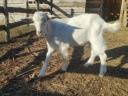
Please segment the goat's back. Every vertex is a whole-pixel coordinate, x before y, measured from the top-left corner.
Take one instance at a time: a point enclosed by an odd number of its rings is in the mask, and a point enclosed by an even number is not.
[[[90,25],[94,24],[92,23],[97,23],[102,24],[100,23],[104,24],[104,20],[97,14],[91,14],[87,13],[85,14],[81,14],[83,15],[76,16],[70,19],[69,18],[68,24],[74,26],[86,27],[88,27],[86,26],[91,27]]]

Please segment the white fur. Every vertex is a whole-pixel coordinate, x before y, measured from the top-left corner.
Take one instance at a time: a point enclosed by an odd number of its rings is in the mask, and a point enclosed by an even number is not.
[[[106,66],[106,62],[107,56],[105,53],[106,48],[105,43],[103,37],[103,33],[107,31],[114,32],[118,31],[120,27],[120,26],[119,22],[114,22],[113,24],[107,23],[98,15],[96,14],[85,14],[74,17],[69,19],[67,23],[57,20],[49,20],[45,17],[48,17],[47,14],[42,13],[44,12],[35,12],[34,17],[33,15],[33,20],[37,31],[37,35],[39,36],[45,34],[47,37],[47,41],[48,51],[46,57],[46,59],[44,65],[41,70],[39,76],[44,76],[45,74],[45,70],[46,70],[48,66],[48,62],[51,56],[54,51],[59,51],[61,54],[64,60],[64,65],[62,68],[63,71],[66,71],[68,67],[68,53],[67,51],[70,46],[78,46],[83,45],[87,42],[89,42],[91,45],[91,55],[88,61],[83,65],[86,66],[87,66],[94,63],[94,60],[97,55],[98,57],[99,55],[101,63],[99,76],[103,76],[107,70]]]

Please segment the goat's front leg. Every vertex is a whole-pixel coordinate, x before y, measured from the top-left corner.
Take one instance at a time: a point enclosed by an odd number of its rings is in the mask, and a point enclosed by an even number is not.
[[[64,65],[62,67],[62,71],[67,71],[68,65],[69,65],[68,58],[68,45],[63,45],[65,46],[61,46],[60,51],[60,52],[62,56],[64,61]]]
[[[40,69],[39,77],[41,77],[45,76],[45,72],[48,66],[48,63],[51,57],[53,52],[54,52],[54,49],[47,43],[48,50],[44,64],[41,70]]]

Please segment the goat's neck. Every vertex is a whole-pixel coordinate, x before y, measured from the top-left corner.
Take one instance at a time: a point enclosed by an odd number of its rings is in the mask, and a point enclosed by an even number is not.
[[[47,39],[51,38],[51,34],[52,36],[51,32],[50,21],[49,19],[48,21],[44,23],[44,27],[43,30],[44,34]]]

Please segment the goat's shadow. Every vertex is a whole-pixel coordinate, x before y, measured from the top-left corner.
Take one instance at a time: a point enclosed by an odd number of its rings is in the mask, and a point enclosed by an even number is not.
[[[120,57],[122,57],[120,61],[120,65],[119,63],[116,67],[112,67],[108,66],[108,75],[113,76],[124,78],[127,78],[128,80],[128,67],[126,68],[122,67],[127,64],[128,64],[128,46],[120,46],[122,47],[118,47],[113,49],[107,50],[107,52],[106,52],[108,56],[108,61],[111,60],[116,59]]]
[[[122,46],[120,47],[108,50],[106,51],[108,52],[106,52],[109,58],[108,60],[116,59],[117,58],[122,56],[121,63],[116,67],[118,68],[122,67],[124,64],[128,64],[128,46]]]
[[[119,64],[115,64],[118,65],[114,67],[112,66],[108,66],[107,64],[107,70],[108,68],[106,75],[107,76],[111,76],[120,78],[124,79],[128,79],[128,68],[123,68],[122,66],[126,64],[128,64],[128,46],[122,46],[120,47],[119,47],[107,50],[106,52],[108,57],[108,58],[107,62],[108,61],[119,58],[119,57],[123,56],[122,60],[121,58],[121,63]],[[71,58],[70,63],[68,69],[67,73],[68,72],[73,73],[88,74],[91,74],[98,75],[99,73],[100,64],[99,63],[93,64],[94,65],[88,67],[84,67],[83,64],[86,63],[86,62],[88,58],[84,59],[86,60],[81,59],[83,55],[84,51],[84,47],[80,46],[76,47],[75,47],[73,52],[72,55],[72,60]],[[54,78],[54,76],[58,74],[62,74],[63,72],[60,70],[62,69],[58,70],[54,73],[50,74],[50,75],[43,78],[42,81],[43,79],[45,80],[47,79],[48,80],[52,78]],[[98,60],[97,57],[96,60]]]
[[[3,95],[7,93],[10,95],[18,94],[18,96],[24,96],[22,95],[31,93],[32,96],[38,95],[45,96],[51,95],[52,96],[63,96],[63,95],[59,93],[45,92],[40,92],[37,90],[33,90],[32,86],[31,85],[32,83],[36,83],[35,82],[31,82],[32,80],[27,82],[27,81],[22,78],[22,75],[20,79],[15,78],[15,77],[10,80],[9,80],[7,85],[6,85],[0,89],[0,95]],[[110,60],[116,59],[122,56],[121,63],[119,64],[115,67],[107,66],[108,70],[107,74],[105,75],[110,76],[121,78],[124,79],[128,79],[128,69],[126,68],[122,68],[123,65],[128,64],[128,46],[123,46],[115,48],[106,51],[107,54],[109,59],[108,58],[108,62]],[[78,46],[80,47],[75,47],[73,52],[71,62],[70,60],[70,65],[68,69],[68,72],[74,73],[87,74],[92,74],[97,75],[99,72],[99,65],[101,64],[95,64],[92,66],[87,68],[82,66],[87,61],[85,60],[81,60],[81,58],[84,52],[84,47],[82,47]],[[32,62],[30,62],[27,66],[20,70],[20,73],[22,73],[33,68],[38,66],[45,58],[46,53],[46,49],[43,49],[35,58]],[[47,80],[55,77],[56,74],[61,74],[60,71],[58,71],[45,78],[43,79]],[[23,89],[20,87],[15,86],[18,85],[22,85],[27,84],[27,87],[26,85],[24,86],[25,88]],[[20,89],[21,91],[21,93],[17,93]],[[31,72],[28,72],[27,75],[31,74]],[[33,78],[34,79],[37,77]],[[38,83],[38,80],[37,81]]]
[[[106,75],[108,76],[112,76],[122,78],[128,79],[128,68],[122,68],[123,65],[128,64],[128,46],[122,46],[120,47],[114,48],[106,51],[108,58],[108,60],[106,61],[108,61],[119,58],[119,57],[123,56],[122,60],[121,58],[121,63],[116,66],[117,67],[107,66],[107,68],[108,69]],[[99,71],[100,64],[98,63],[95,64],[86,68],[86,67],[83,66],[84,63],[86,63],[87,59],[83,60],[81,60],[81,55],[82,57],[84,48],[82,47],[76,47],[74,50],[71,61],[70,60],[70,65],[68,71],[69,72],[73,73],[71,72],[73,72],[85,74],[94,74],[98,75]]]

